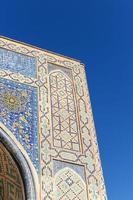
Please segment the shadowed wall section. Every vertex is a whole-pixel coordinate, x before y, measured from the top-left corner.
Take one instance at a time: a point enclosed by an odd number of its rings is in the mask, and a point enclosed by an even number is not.
[[[10,154],[1,142],[0,143],[0,196],[2,200],[10,200],[8,199],[15,200],[25,200],[24,189],[24,187],[20,172],[16,163]]]

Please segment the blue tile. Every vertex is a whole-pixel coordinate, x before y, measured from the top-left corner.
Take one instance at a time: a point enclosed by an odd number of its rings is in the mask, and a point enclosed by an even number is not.
[[[0,69],[4,70],[8,70],[15,73],[20,73],[28,77],[31,77],[36,78],[37,71],[36,66],[36,58],[28,56],[27,56],[17,53],[1,48],[0,49]]]
[[[38,142],[38,102],[37,88],[33,87],[27,85],[14,82],[6,79],[0,78],[0,119],[3,124],[11,131],[27,152],[37,170],[39,169],[39,161]]]

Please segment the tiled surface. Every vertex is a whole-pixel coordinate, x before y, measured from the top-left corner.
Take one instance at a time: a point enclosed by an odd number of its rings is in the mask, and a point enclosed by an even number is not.
[[[5,83],[3,92],[7,90],[9,95],[5,95],[6,103],[1,104],[1,110],[5,110],[8,115],[7,120],[1,116],[1,119],[5,125],[16,137],[20,143],[24,143],[23,147],[26,151],[35,167],[36,152],[38,152],[41,159],[39,167],[40,169],[40,176],[37,191],[39,195],[37,200],[55,200],[54,197],[58,200],[74,200],[107,200],[100,160],[93,117],[85,73],[84,66],[79,62],[44,51],[43,51],[5,39],[0,39],[0,47],[23,54],[27,56],[35,57],[37,61],[37,65],[35,70],[34,62],[31,68],[35,73],[29,73],[28,70],[23,73],[17,70],[12,66],[12,71],[4,67],[0,70],[1,84]],[[28,127],[31,127],[32,132],[28,131],[28,138],[31,134],[30,141],[26,142],[27,135],[25,131],[23,135],[21,133],[21,126],[23,125],[24,130],[26,129],[27,125],[24,119],[29,120]],[[20,122],[22,118],[22,123],[20,127],[15,130],[11,127],[15,121]],[[27,98],[22,96],[22,91],[28,92]],[[10,99],[11,94],[17,96],[13,98],[7,104],[7,99]],[[36,128],[37,118],[38,116],[38,131]],[[12,101],[16,101],[16,106],[12,105]],[[35,77],[36,69],[39,76]],[[27,112],[33,115],[27,117]],[[32,174],[34,179],[35,177],[36,171]],[[4,95],[2,95],[1,100],[3,102]],[[39,142],[37,144],[37,136],[39,138]],[[30,147],[34,140],[34,144],[30,149]],[[20,113],[24,114],[21,119]],[[38,105],[38,111],[36,111],[37,103]],[[76,192],[80,190],[80,194]],[[37,145],[38,150],[35,150]],[[38,134],[36,135],[36,129]],[[21,135],[23,139],[20,139]]]
[[[50,83],[50,87],[51,107],[52,112],[51,114],[52,118],[52,122],[53,142],[55,147],[59,147],[63,149],[66,149],[74,151],[80,151],[80,139],[78,127],[77,115],[76,110],[76,106],[74,90],[72,82],[65,74],[60,71],[56,71],[51,73],[49,77]]]
[[[24,189],[22,179],[16,164],[15,162],[5,148],[0,141],[0,200],[8,199],[17,200],[24,200]]]
[[[55,200],[87,200],[87,198],[86,187],[85,182],[83,182],[79,175],[74,172],[74,171],[69,168],[63,168],[58,174],[58,176],[55,176],[54,187],[54,192]]]
[[[27,56],[20,54],[18,54],[14,52],[1,48],[0,49],[0,69],[8,70],[12,72],[24,74],[23,75],[30,77],[34,77],[35,79],[36,75],[36,59],[32,57]]]
[[[85,171],[84,166],[80,165],[77,165],[73,163],[70,163],[57,160],[53,160],[53,169],[54,175],[61,170],[65,168],[69,168],[76,172],[85,182]]]
[[[16,83],[16,82],[1,78],[0,79],[0,119],[3,123],[15,136],[27,152],[31,159],[36,169],[39,169],[39,164],[38,133],[38,119],[37,115],[38,115],[37,89],[33,87],[29,86],[25,84]]]

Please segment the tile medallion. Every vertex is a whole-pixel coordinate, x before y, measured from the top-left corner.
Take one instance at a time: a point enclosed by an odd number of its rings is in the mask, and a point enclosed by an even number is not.
[[[3,124],[12,132],[27,152],[33,163],[37,170],[39,166],[38,155],[39,151],[38,146],[38,111],[37,106],[38,108],[37,88],[23,84],[18,83],[6,79],[0,78],[0,119]]]

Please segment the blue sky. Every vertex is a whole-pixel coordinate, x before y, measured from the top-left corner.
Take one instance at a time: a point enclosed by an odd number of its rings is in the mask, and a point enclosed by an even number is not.
[[[0,10],[0,34],[21,41],[43,48],[75,58],[79,59],[86,64],[87,76],[89,84],[91,98],[98,139],[107,191],[109,200],[131,200],[133,187],[133,124],[133,1],[129,0],[70,0],[65,1],[61,0],[53,1],[38,0],[8,1],[1,1]]]

